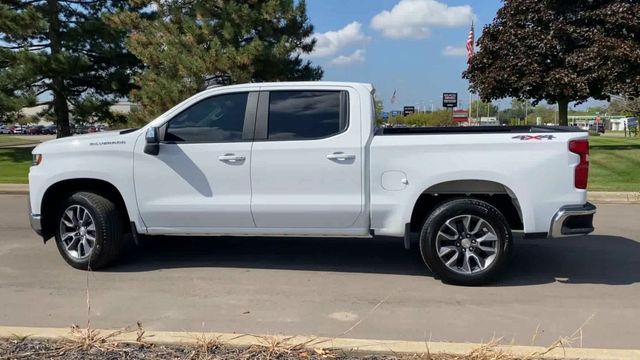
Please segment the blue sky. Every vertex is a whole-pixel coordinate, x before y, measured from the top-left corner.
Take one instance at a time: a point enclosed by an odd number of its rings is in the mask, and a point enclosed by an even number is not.
[[[323,80],[370,82],[376,87],[378,97],[384,100],[385,110],[401,109],[404,105],[426,106],[428,110],[433,102],[435,108],[441,106],[442,92],[458,92],[460,101],[465,108],[470,98],[467,91],[468,83],[460,76],[467,66],[465,47],[471,20],[475,21],[476,40],[480,35],[483,27],[492,21],[502,4],[501,0],[307,0],[308,15],[315,28],[315,35],[318,41],[315,51],[310,57],[313,62],[322,66],[326,72]],[[397,102],[391,106],[390,99],[394,90],[397,90]],[[508,106],[509,100],[495,102],[502,108]]]

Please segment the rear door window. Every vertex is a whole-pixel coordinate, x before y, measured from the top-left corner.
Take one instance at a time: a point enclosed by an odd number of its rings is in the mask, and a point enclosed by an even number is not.
[[[325,138],[336,135],[346,130],[348,123],[348,105],[348,93],[344,91],[271,91],[269,97],[268,124],[268,140],[297,140]]]

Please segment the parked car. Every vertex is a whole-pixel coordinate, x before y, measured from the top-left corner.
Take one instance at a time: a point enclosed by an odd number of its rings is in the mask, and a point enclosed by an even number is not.
[[[42,133],[42,128],[44,127],[38,126],[31,126],[27,128],[27,130],[26,134],[31,135],[41,135]]]
[[[22,134],[24,128],[20,125],[15,125],[10,128],[12,134]]]
[[[94,126],[88,126],[86,132],[89,133],[93,133],[98,132],[98,129]]]
[[[29,177],[31,226],[46,240],[54,237],[61,255],[71,266],[81,269],[100,269],[113,263],[124,248],[124,232],[131,231],[133,240],[142,235],[201,235],[351,237],[392,236],[409,249],[413,236],[419,238],[419,248],[426,265],[443,281],[456,284],[473,285],[486,283],[502,273],[513,248],[513,231],[530,238],[555,238],[592,233],[595,207],[587,202],[588,154],[588,133],[571,128],[538,126],[407,128],[386,128],[374,134],[375,118],[373,88],[370,84],[326,82],[285,82],[237,85],[206,90],[186,100],[140,129],[106,132],[48,141],[35,147]]]
[[[57,129],[56,125],[47,125],[49,126],[45,126],[42,130],[42,134],[48,135],[55,134],[57,133]]]
[[[10,128],[5,125],[0,125],[0,134],[11,134],[11,132]]]
[[[593,124],[589,124],[589,130],[595,132],[602,134],[606,133],[605,132],[605,127],[603,123],[595,123]]]
[[[86,134],[87,132],[86,127],[83,126],[78,124],[79,125],[71,125],[71,131],[75,134]]]

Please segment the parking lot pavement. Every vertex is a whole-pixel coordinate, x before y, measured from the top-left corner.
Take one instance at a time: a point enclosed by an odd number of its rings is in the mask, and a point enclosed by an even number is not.
[[[404,251],[400,239],[213,238],[154,238],[140,251],[128,253],[122,263],[105,271],[89,273],[72,269],[60,257],[53,241],[45,244],[28,228],[26,196],[0,194],[0,325],[15,326],[63,327],[75,323],[85,326],[87,319],[86,286],[89,281],[92,327],[117,328],[141,321],[147,329],[234,332],[240,333],[339,336],[354,338],[479,342],[498,337],[521,344],[547,345],[561,336],[570,335],[582,325],[582,345],[586,347],[637,348],[640,325],[640,233],[637,222],[640,205],[600,205],[596,221],[596,235],[567,239],[518,241],[508,274],[494,286],[471,288],[448,286],[433,278],[422,264],[417,251]]]

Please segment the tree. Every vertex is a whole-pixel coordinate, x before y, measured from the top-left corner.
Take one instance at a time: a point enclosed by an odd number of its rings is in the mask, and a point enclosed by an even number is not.
[[[132,29],[126,46],[145,63],[146,69],[135,79],[140,88],[131,94],[134,101],[140,103],[142,109],[134,114],[134,122],[143,123],[157,116],[183,100],[207,87],[211,83],[229,84],[247,82],[294,80],[319,80],[324,73],[321,69],[302,59],[301,55],[312,52],[316,41],[310,37],[313,31],[306,14],[305,1],[280,0],[245,1],[241,0],[207,0],[173,1],[137,0],[138,2],[156,8],[152,15],[146,18],[135,12],[121,12],[114,17],[114,23],[124,29]]]
[[[127,95],[132,89],[131,76],[140,64],[138,60],[124,48],[125,31],[111,27],[106,20],[106,15],[116,11],[141,9],[131,7],[127,0],[3,0],[0,9],[0,88],[4,89],[2,98],[12,99],[20,105],[30,102],[48,105],[57,123],[58,137],[70,135],[69,119],[75,108],[82,108],[85,102],[100,103],[100,113],[118,98]]]
[[[583,103],[590,98],[608,100],[611,94],[640,95],[640,3],[635,0],[508,0],[498,12],[492,24],[485,27],[482,36],[478,39],[479,50],[470,62],[469,68],[462,76],[471,82],[470,88],[486,100],[510,97],[533,100],[534,105],[545,99],[550,104],[558,103],[560,123],[565,126],[568,122],[567,114],[569,102]]]
[[[384,118],[383,117],[384,105],[382,100],[376,97],[375,97],[374,101],[375,107],[375,112],[376,126],[382,126],[385,122],[385,120],[389,120]]]
[[[527,124],[537,124],[537,119],[540,118],[542,123],[556,123],[556,111],[554,108],[540,104],[537,105],[529,110],[528,115],[525,122]]]
[[[480,100],[474,100],[471,104],[471,117],[490,117],[497,116],[499,110],[498,106],[493,104],[494,103],[487,102]]]
[[[612,99],[608,111],[613,114],[627,115],[639,117],[640,115],[640,97],[636,97],[634,98],[621,96],[617,96]]]
[[[452,126],[456,123],[453,121],[451,111],[445,110],[440,110],[435,112],[423,113],[415,113],[405,116],[397,116],[390,119],[389,123],[397,125],[397,124],[401,124],[415,126],[439,127],[440,126]]]
[[[510,124],[511,123],[518,124],[527,117],[528,113],[532,111],[533,107],[530,102],[519,100],[515,98],[511,100],[511,107],[503,110],[498,113],[498,120],[502,123]]]

